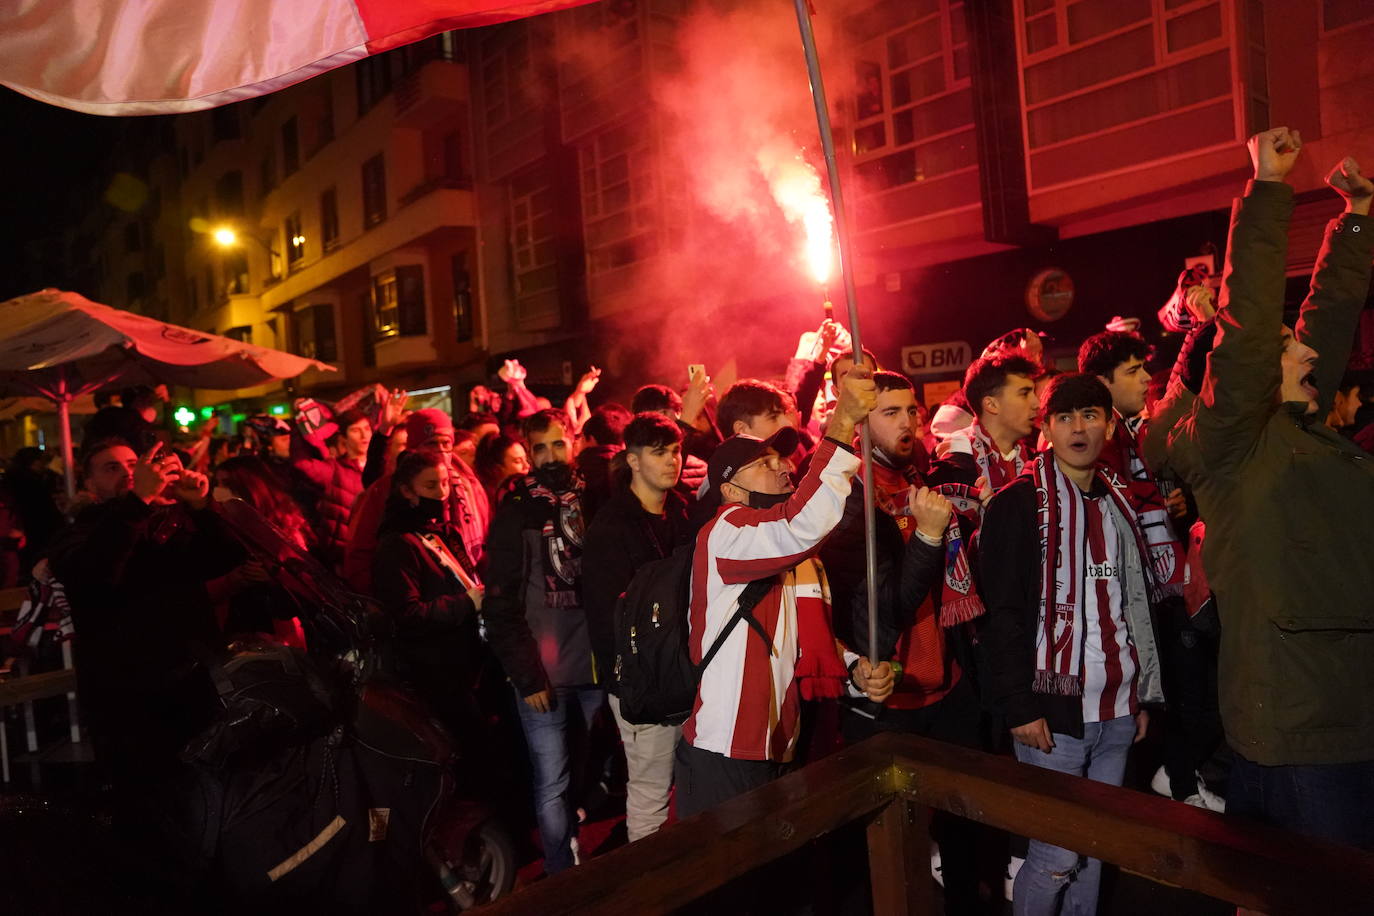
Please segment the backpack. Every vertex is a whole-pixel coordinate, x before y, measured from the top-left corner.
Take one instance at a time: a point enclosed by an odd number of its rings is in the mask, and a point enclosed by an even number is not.
[[[670,556],[641,565],[615,605],[613,621],[616,658],[614,672],[622,717],[631,724],[681,724],[691,713],[701,676],[737,623],[744,619],[771,650],[772,641],[751,612],[776,580],[774,576],[750,582],[740,596],[736,611],[704,655],[699,666],[692,664],[689,647],[689,617],[691,580],[695,543],[679,546]]]

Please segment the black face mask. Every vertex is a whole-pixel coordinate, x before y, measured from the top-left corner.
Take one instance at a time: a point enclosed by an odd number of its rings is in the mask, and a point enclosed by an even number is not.
[[[573,484],[573,471],[572,466],[564,462],[551,462],[533,469],[533,475],[539,483],[554,492],[565,492],[571,489]]]
[[[747,497],[746,505],[752,508],[761,509],[767,509],[783,503],[790,497],[792,493],[767,494],[749,490],[745,490]]]
[[[444,513],[444,502],[438,499],[429,497],[418,497],[418,504],[414,507],[417,516],[426,521],[441,521]]]

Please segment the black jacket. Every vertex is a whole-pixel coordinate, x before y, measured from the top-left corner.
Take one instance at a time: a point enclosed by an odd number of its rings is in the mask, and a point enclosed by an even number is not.
[[[654,516],[645,509],[628,485],[617,489],[600,511],[588,531],[583,559],[582,593],[592,648],[599,671],[608,675],[614,662],[613,616],[616,602],[640,567],[646,563],[667,557],[674,549],[690,540],[686,502],[673,491],[667,492],[663,516]],[[612,689],[615,681],[606,677]]]
[[[478,634],[476,607],[462,586],[428,549],[413,536],[422,533],[437,534],[467,571],[473,571],[459,535],[452,526],[419,518],[403,501],[389,504],[373,563],[373,590],[393,626],[393,646],[401,676],[425,689],[451,684],[457,687],[471,687],[480,661],[480,640]]]
[[[586,536],[580,504],[580,481],[565,496],[577,496],[561,508],[534,475],[515,480],[495,510],[486,545],[486,590],[483,613],[490,645],[520,696],[529,696],[549,687],[576,686],[605,682],[594,666],[585,615],[578,593],[581,586],[581,548]]]
[[[900,638],[914,623],[917,610],[933,590],[937,603],[941,592],[945,559],[944,546],[930,546],[915,536],[905,543],[894,519],[879,508],[875,513],[877,557],[877,608],[876,629],[878,659],[891,659]],[[851,649],[866,657],[869,653],[866,560],[864,540],[864,490],[857,477],[840,522],[822,546],[820,556],[831,591],[836,635]],[[974,669],[969,626],[963,625],[945,630],[947,651],[958,663],[965,677],[973,677]],[[871,711],[876,704],[857,701]]]
[[[1004,725],[1010,729],[1045,718],[1052,733],[1083,737],[1082,697],[1040,694],[1031,691],[1035,672],[1036,634],[1042,574],[1035,484],[1030,478],[1021,477],[1001,489],[988,505],[979,536],[979,589],[987,611],[979,633],[982,682],[985,698],[1004,718]]]

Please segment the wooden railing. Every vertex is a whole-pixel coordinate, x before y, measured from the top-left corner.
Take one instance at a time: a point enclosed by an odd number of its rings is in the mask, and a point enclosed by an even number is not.
[[[938,809],[1093,856],[1150,879],[1270,914],[1366,914],[1374,911],[1374,854],[1321,842],[1137,792],[1018,764],[1011,760],[907,735],[884,734],[824,759],[768,785],[521,891],[483,911],[499,916],[593,913],[604,916],[670,912],[853,821],[866,821],[874,914],[935,914],[934,887],[929,874],[929,811]]]

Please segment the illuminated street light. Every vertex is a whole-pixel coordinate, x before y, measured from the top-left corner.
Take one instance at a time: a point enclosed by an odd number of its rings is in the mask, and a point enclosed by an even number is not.
[[[241,243],[242,235],[230,226],[220,226],[211,230],[211,237],[218,246],[224,248],[236,247]],[[279,257],[278,252],[267,242],[250,231],[246,236],[259,244],[273,257]]]

